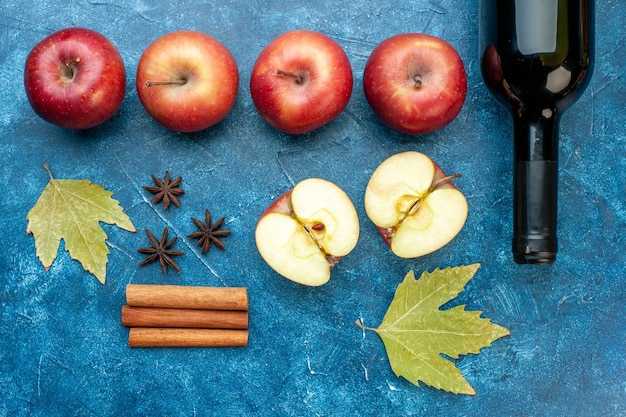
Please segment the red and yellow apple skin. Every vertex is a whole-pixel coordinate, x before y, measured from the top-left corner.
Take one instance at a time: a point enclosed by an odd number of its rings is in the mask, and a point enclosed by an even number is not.
[[[427,156],[418,152],[410,151],[396,154],[388,158],[377,167],[367,184],[364,200],[366,213],[394,254],[403,258],[415,258],[434,252],[449,243],[461,230],[467,218],[468,206],[465,197],[450,181],[457,176],[447,177],[441,168]]]
[[[238,93],[239,75],[237,63],[228,49],[221,43],[209,35],[197,31],[183,30],[166,34],[156,40],[146,48],[139,61],[136,77],[136,86],[139,98],[146,111],[158,122],[170,130],[188,133],[204,130],[218,123],[226,117],[234,105]]]
[[[407,33],[393,36],[380,43],[372,52],[364,68],[363,83],[365,96],[374,113],[386,124],[399,131],[412,134],[423,134],[443,128],[456,118],[463,106],[467,91],[467,79],[463,63],[457,51],[447,42],[431,35],[415,33]]]
[[[285,278],[304,285],[319,286],[329,282],[331,270],[343,256],[348,255],[356,245],[359,235],[359,223],[357,213],[351,200],[343,190],[333,183],[319,178],[310,178],[300,182],[272,203],[261,215],[255,231],[255,240],[259,253],[269,266]]]
[[[260,53],[253,67],[250,79],[250,89],[252,100],[259,113],[270,125],[283,132],[290,134],[302,134],[316,129],[328,123],[337,117],[348,104],[353,88],[353,75],[349,59],[340,45],[331,38],[319,32],[303,30],[297,30],[285,33],[275,39]]]
[[[82,28],[66,28],[53,33],[37,43],[26,58],[24,73],[24,84],[28,100],[36,113],[45,120],[53,124],[71,129],[88,129],[99,125],[112,117],[121,105],[125,95],[126,73],[122,57],[111,41],[103,35],[90,29]]]

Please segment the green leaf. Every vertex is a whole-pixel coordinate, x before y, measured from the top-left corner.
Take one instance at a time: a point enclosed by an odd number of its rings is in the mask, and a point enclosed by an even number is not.
[[[35,239],[36,253],[47,272],[56,257],[61,239],[65,240],[65,247],[72,258],[80,262],[85,270],[93,274],[103,285],[105,281],[109,250],[106,244],[107,235],[102,229],[99,222],[114,224],[123,229],[134,232],[136,229],[117,201],[111,198],[113,194],[87,180],[54,180],[48,166],[44,165],[50,176],[50,180],[35,205],[28,213],[26,219],[28,220],[27,233],[32,233]]]
[[[464,305],[445,310],[440,310],[441,306],[456,297],[474,275],[480,264],[443,269],[437,269],[431,273],[426,270],[417,281],[412,270],[407,274],[404,280],[398,287],[387,312],[378,328],[366,328],[357,321],[357,326],[374,331],[382,338],[392,369],[396,375],[404,378],[416,385],[421,381],[430,386],[453,393],[474,395],[475,391],[465,379],[452,361],[444,358],[442,354],[455,359],[460,355],[479,354],[481,348],[490,346],[493,341],[510,334],[509,330],[480,317],[481,311],[466,311]]]

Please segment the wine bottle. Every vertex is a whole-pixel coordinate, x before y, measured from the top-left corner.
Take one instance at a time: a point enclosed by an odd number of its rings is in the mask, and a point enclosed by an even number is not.
[[[553,263],[556,259],[557,245],[558,133],[560,115],[582,94],[590,80],[593,66],[594,18],[594,0],[480,0],[480,37],[481,71],[486,85],[496,98],[509,109],[513,117],[514,166],[513,175],[513,229],[512,249],[515,262],[525,264]]]

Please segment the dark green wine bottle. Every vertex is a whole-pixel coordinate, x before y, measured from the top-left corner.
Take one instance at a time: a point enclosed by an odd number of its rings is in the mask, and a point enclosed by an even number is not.
[[[590,80],[593,64],[594,24],[594,0],[480,0],[480,37],[481,71],[486,84],[495,97],[509,109],[513,117],[514,163],[513,184],[513,258],[518,263],[553,263],[556,259],[557,248],[558,140],[559,117],[583,92]]]

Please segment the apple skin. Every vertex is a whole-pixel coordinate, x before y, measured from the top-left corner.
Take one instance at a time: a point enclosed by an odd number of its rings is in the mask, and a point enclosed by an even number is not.
[[[465,223],[468,213],[467,201],[451,180],[461,175],[447,176],[438,164],[427,156],[418,152],[409,151],[392,155],[380,164],[373,173],[367,186],[364,201],[367,215],[376,226],[379,233],[395,255],[404,258],[416,258],[433,252],[449,243],[460,231]]]
[[[290,134],[302,134],[316,129],[328,123],[337,117],[348,104],[353,88],[353,75],[349,59],[339,44],[326,35],[315,31],[295,30],[283,34],[276,38],[260,53],[253,67],[250,79],[250,90],[253,102],[259,113],[270,125],[283,132]]]
[[[357,245],[359,233],[359,224],[357,212],[349,197],[337,186],[329,181],[318,178],[309,178],[298,183],[291,189],[276,199],[260,216],[255,232],[255,239],[260,255],[272,269],[284,277],[299,284],[310,286],[321,286],[329,281],[332,268]]]
[[[101,34],[90,29],[82,28],[67,28],[52,33],[35,45],[28,55],[25,63],[24,76],[24,84],[28,100],[36,113],[45,120],[53,124],[71,129],[86,129],[98,126],[113,116],[120,106],[124,98],[126,85],[126,74],[122,57],[111,41]]]
[[[412,134],[423,134],[443,128],[456,118],[464,103],[467,91],[467,78],[463,63],[456,50],[444,40],[430,35],[417,33],[406,33],[393,36],[381,42],[372,52],[364,68],[363,83],[365,96],[374,113],[387,125],[401,132]]]
[[[212,37],[201,32],[189,30],[181,30],[163,35],[148,46],[143,53],[138,64],[136,79],[136,87],[140,101],[151,117],[170,130],[187,133],[200,131],[215,125],[226,117],[234,105],[237,96],[239,84],[239,73],[237,63],[228,49],[221,43]]]

